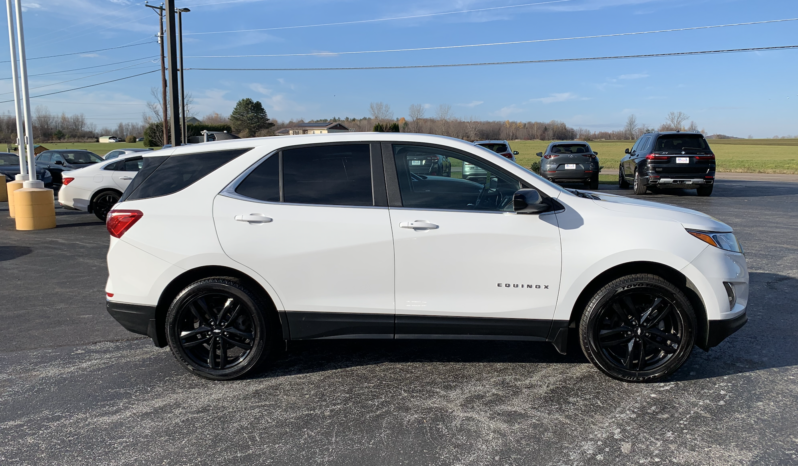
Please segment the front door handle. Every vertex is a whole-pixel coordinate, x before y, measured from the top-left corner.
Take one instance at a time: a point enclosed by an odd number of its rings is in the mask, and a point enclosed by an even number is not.
[[[133,179],[132,177],[127,176],[123,176],[119,178],[120,180],[129,181]]]
[[[253,224],[272,223],[273,219],[262,214],[258,213],[249,214],[237,215],[235,218],[236,221],[245,222],[249,222],[247,223]]]
[[[401,228],[405,228],[417,230],[428,230],[437,229],[440,227],[437,225],[429,222],[425,220],[417,220],[409,222],[401,222],[400,225]]]

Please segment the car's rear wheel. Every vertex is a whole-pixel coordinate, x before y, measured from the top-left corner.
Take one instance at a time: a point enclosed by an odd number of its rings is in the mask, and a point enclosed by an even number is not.
[[[697,188],[697,192],[698,196],[709,196],[712,194],[714,185],[713,184],[709,185],[701,186]]]
[[[647,187],[643,183],[642,179],[640,178],[639,171],[635,171],[634,181],[633,184],[633,188],[634,194],[638,195],[642,195],[646,193]]]
[[[598,175],[597,175],[593,177],[592,177],[588,183],[589,189],[593,190],[597,190],[599,187],[599,182]]]
[[[277,340],[277,331],[266,315],[268,309],[255,292],[248,289],[240,283],[228,278],[217,277],[200,280],[190,285],[177,296],[168,310],[166,321],[167,340],[174,355],[184,368],[197,375],[214,380],[226,380],[240,377],[256,369],[263,364]]]
[[[118,192],[109,190],[101,192],[95,195],[91,202],[92,207],[92,211],[99,220],[105,222],[108,214],[113,207],[119,200],[121,196]]]
[[[631,382],[651,382],[665,378],[680,368],[690,355],[695,341],[696,317],[690,302],[681,290],[661,277],[649,274],[634,274],[614,280],[599,290],[589,302],[580,322],[579,330],[581,347],[587,358],[602,372],[615,379]]]
[[[619,188],[623,189],[627,189],[629,188],[629,184],[625,177],[623,166],[621,166],[623,165],[619,166],[619,175],[618,182]]]

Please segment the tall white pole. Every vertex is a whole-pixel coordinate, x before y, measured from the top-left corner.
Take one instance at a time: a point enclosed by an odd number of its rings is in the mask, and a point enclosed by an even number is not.
[[[26,133],[25,138],[27,143],[28,155],[29,180],[24,182],[23,188],[44,188],[43,182],[36,179],[35,156],[31,116],[28,86],[27,68],[24,39],[23,21],[22,17],[21,0],[15,0],[16,13],[17,33],[20,63],[20,71],[23,105],[23,111],[25,118],[25,127]]]
[[[25,181],[28,180],[25,153],[26,155],[23,133],[23,118],[20,106],[20,100],[18,84],[16,41],[14,35],[14,20],[13,15],[12,0],[6,0],[9,36],[11,64],[16,121],[17,133],[18,136],[17,143],[20,167],[20,173],[14,178],[18,181]]]

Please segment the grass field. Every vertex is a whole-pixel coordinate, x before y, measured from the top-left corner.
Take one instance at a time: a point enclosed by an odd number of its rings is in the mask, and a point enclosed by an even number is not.
[[[123,143],[43,143],[42,145],[48,149],[83,149],[88,150],[102,156],[111,151],[116,149],[127,148],[144,148],[143,142],[127,143],[121,142]]]
[[[717,159],[717,172],[798,174],[798,139],[719,139],[708,141]],[[635,141],[593,141],[589,144],[598,153],[600,164],[604,167],[601,177],[602,182],[617,182],[617,168],[626,148],[631,148]],[[520,141],[511,141],[512,149],[519,152],[517,159],[519,164],[528,167],[539,158],[534,154],[544,151],[550,141]]]

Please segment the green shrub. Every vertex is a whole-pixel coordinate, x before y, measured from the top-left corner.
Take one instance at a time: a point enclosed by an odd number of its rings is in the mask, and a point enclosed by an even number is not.
[[[385,130],[385,129],[381,123],[378,123],[374,125],[373,130],[375,132],[384,132]]]
[[[126,143],[135,143],[137,138],[133,135],[128,135],[125,140]]]
[[[540,162],[536,161],[532,163],[530,169],[535,173],[540,174]]]

